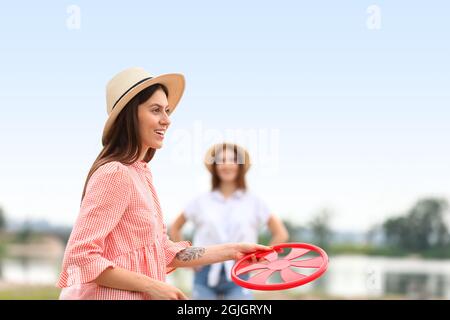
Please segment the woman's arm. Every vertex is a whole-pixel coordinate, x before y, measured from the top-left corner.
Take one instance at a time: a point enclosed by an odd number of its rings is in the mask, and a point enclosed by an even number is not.
[[[247,254],[257,251],[262,250],[268,251],[273,249],[271,247],[249,243],[228,243],[226,244],[216,245],[205,247],[189,247],[177,253],[175,257],[169,265],[169,267],[192,267],[202,265],[206,265],[214,263],[221,262],[228,260],[236,260],[240,259]]]
[[[142,292],[149,294],[152,299],[160,300],[165,299],[175,300],[188,298],[179,289],[168,284],[151,278],[144,275],[118,267],[110,267],[103,271],[93,282],[99,285],[122,290]],[[205,247],[190,247],[178,252],[176,256],[171,262],[170,267],[189,267],[214,263],[233,259],[237,260],[241,258],[245,255],[258,250],[272,250],[271,247],[256,244],[246,243],[228,243],[230,244],[217,245]]]
[[[187,221],[183,212],[174,220],[174,221],[170,227],[169,230],[169,235],[171,239],[175,242],[178,242],[183,240],[183,238],[181,230],[184,225]]]
[[[150,295],[151,298],[155,300],[182,300],[187,298],[179,289],[163,282],[151,278],[145,275],[131,271],[118,267],[109,268],[102,272],[93,282],[99,285],[122,290],[142,292]]]
[[[288,241],[289,235],[287,230],[282,221],[277,216],[272,214],[269,219],[267,224],[272,236],[270,243],[271,246],[282,243]]]

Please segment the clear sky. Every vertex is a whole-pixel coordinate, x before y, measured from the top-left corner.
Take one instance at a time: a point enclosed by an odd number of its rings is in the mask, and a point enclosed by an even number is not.
[[[419,198],[429,196],[450,197],[450,25],[448,1],[231,1],[85,1],[9,2],[0,9],[0,151],[0,204],[12,219],[45,218],[54,223],[70,225],[76,218],[85,177],[100,148],[101,132],[106,119],[105,86],[110,77],[127,67],[140,66],[155,74],[177,72],[185,74],[187,85],[184,97],[172,118],[172,126],[166,136],[164,147],[150,163],[167,222],[171,220],[191,198],[209,189],[209,177],[201,161],[209,145],[224,139],[236,141],[249,149],[254,163],[248,175],[250,190],[264,199],[272,210],[284,218],[303,224],[324,207],[333,211],[333,225],[336,229],[362,231],[390,215],[407,210]],[[376,4],[377,14],[367,8]]]

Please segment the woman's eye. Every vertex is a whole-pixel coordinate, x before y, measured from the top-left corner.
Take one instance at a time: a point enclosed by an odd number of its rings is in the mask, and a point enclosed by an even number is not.
[[[159,112],[159,108],[155,109],[153,109],[152,112],[157,113]]]
[[[166,109],[166,112],[169,116],[170,114],[171,109],[170,111],[170,109]]]

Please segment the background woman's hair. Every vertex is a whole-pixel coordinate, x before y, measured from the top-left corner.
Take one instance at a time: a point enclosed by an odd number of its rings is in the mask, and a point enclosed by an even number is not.
[[[222,147],[222,152],[214,155],[214,160],[212,168],[212,180],[211,178],[212,186],[213,191],[220,187],[221,180],[217,172],[217,157],[222,155],[226,150],[234,150],[234,162],[238,164],[239,169],[238,170],[238,174],[235,180],[236,187],[245,191],[247,189],[246,185],[245,174],[246,174],[244,165],[242,161],[238,161],[238,159],[244,159],[244,155],[238,154],[239,150],[236,145],[231,146],[223,142]]]
[[[82,195],[83,200],[88,182],[92,175],[100,166],[113,161],[118,161],[124,164],[131,164],[138,160],[142,150],[142,147],[140,143],[141,139],[139,132],[138,117],[138,106],[148,100],[158,89],[162,89],[168,97],[168,91],[166,87],[160,84],[155,84],[143,90],[130,100],[124,108],[119,114],[111,129],[105,139],[105,143],[102,150],[97,157],[89,171],[84,187]],[[156,150],[150,147],[143,160],[149,162],[153,157]]]

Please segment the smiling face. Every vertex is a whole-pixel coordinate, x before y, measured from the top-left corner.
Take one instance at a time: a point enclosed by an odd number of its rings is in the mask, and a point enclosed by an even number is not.
[[[236,163],[234,150],[228,148],[223,151],[217,154],[216,159],[218,159],[217,163],[215,164],[216,170],[218,176],[222,182],[233,182],[237,179],[239,172],[239,164]]]
[[[165,92],[161,89],[157,89],[151,97],[146,101],[138,106],[138,111],[139,135],[140,133],[142,147],[145,149],[151,148],[158,149],[162,147],[165,133],[171,123],[169,117],[171,111],[168,105],[168,101]]]

